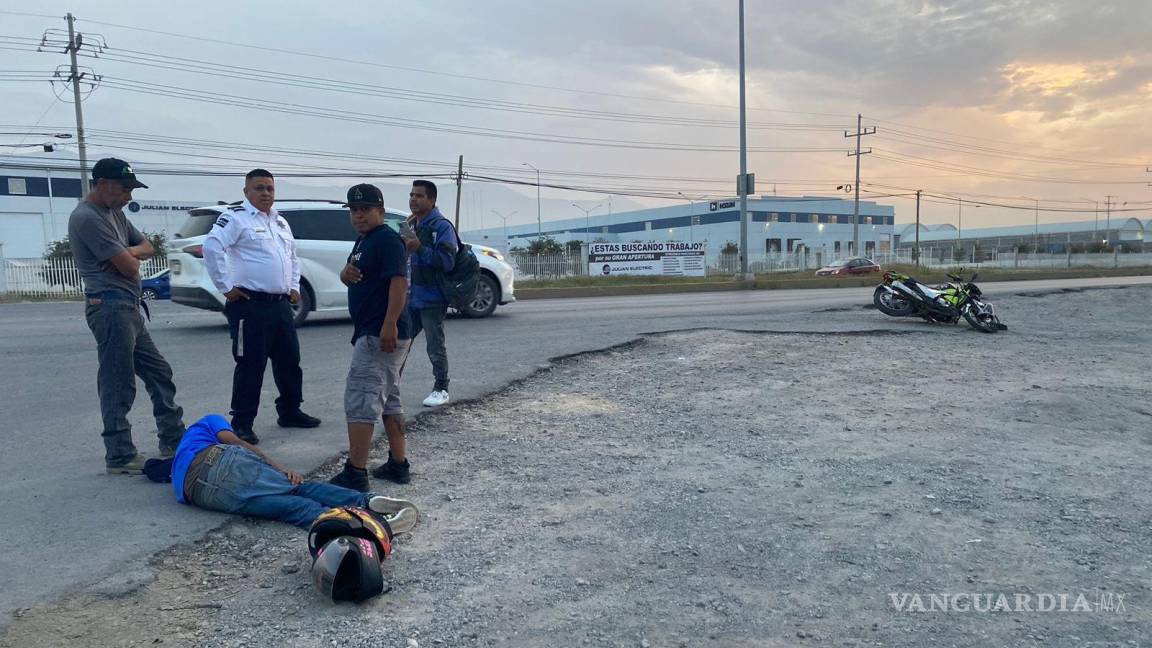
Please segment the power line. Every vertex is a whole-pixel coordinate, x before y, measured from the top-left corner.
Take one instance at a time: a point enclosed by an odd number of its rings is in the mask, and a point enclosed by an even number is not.
[[[259,98],[230,94],[227,99],[217,97],[208,91],[119,78],[102,75],[102,86],[137,93],[209,103],[250,110],[316,117],[333,120],[483,137],[621,149],[708,152],[733,152],[735,147],[678,143],[655,142],[556,135],[534,132],[489,128],[449,123],[388,117],[380,115],[286,102],[272,104]],[[761,153],[817,153],[842,152],[840,148],[794,147],[758,147],[750,150]]]
[[[737,123],[730,120],[707,119],[613,111],[594,110],[499,100],[345,81],[166,55],[153,52],[115,48],[106,48],[88,55],[93,58],[159,69],[252,81],[288,87],[297,87],[368,96],[381,96],[399,100],[540,115],[622,122],[717,128],[737,128]],[[839,130],[844,126],[837,124],[790,123],[784,122],[763,123],[759,122],[749,126],[758,130],[807,131]],[[0,36],[0,42],[9,37]]]
[[[732,105],[704,102],[697,102],[564,87],[446,72],[420,68],[392,65],[369,61],[310,53],[293,50],[208,38],[202,35],[192,35],[132,26],[109,22],[84,19],[95,24],[191,40],[201,43],[206,42],[223,45],[308,58],[388,69],[452,78],[571,93],[673,104],[732,109],[737,107]],[[748,108],[755,111],[846,118],[841,114],[762,108]]]

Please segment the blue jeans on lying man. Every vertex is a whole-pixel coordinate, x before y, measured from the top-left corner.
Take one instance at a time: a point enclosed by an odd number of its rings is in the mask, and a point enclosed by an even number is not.
[[[221,512],[266,518],[308,529],[317,516],[332,507],[343,506],[367,507],[369,494],[325,483],[305,482],[293,487],[287,476],[247,449],[240,446],[224,446],[223,454],[211,465],[205,467],[192,490],[192,503],[200,507]]]

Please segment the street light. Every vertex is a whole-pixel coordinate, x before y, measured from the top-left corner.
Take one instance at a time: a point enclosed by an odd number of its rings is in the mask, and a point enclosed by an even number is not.
[[[541,185],[540,170],[536,167],[526,162],[521,165],[526,166],[536,171],[537,179],[537,184],[538,219],[538,228],[537,239],[541,238],[542,234],[541,217]]]
[[[503,223],[503,228],[505,239],[505,251],[507,252],[509,247],[508,243],[507,224],[507,219],[512,216],[519,212],[518,210],[514,210],[506,216],[500,212],[492,208],[491,212],[495,214],[502,219]]]
[[[1098,200],[1083,198],[1080,199],[1086,202],[1090,202],[1094,204],[1094,229],[1093,240],[1096,240],[1098,237],[1098,220],[1099,202]]]
[[[589,216],[591,211],[593,211],[603,206],[603,203],[597,205],[591,208],[585,208],[575,203],[572,203],[572,207],[573,206],[585,212],[586,218],[586,236],[590,236],[591,231],[590,228]],[[586,239],[585,243],[590,243],[590,241]]]
[[[695,218],[694,211],[694,200],[677,190],[677,194],[682,198],[689,202],[690,208],[689,218],[690,228],[690,243],[694,243],[694,222]],[[697,199],[703,199],[705,196],[701,196]]]

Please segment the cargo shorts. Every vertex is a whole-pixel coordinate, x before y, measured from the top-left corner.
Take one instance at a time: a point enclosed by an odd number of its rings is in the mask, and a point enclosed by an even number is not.
[[[400,376],[410,348],[411,340],[398,340],[395,351],[388,353],[380,351],[378,336],[364,335],[356,340],[346,384],[344,404],[347,423],[374,423],[384,416],[404,414],[400,393]]]

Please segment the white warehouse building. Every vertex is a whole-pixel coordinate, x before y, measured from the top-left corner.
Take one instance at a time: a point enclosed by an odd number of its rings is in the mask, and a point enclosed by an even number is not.
[[[612,214],[543,221],[539,226],[535,223],[463,232],[465,240],[505,249],[524,248],[539,236],[548,236],[562,244],[573,241],[610,243],[640,241],[707,243],[710,253],[717,253],[728,243],[738,244],[740,240],[740,218],[739,203],[736,199],[689,203]],[[805,251],[822,252],[824,258],[851,255],[853,200],[828,197],[790,197],[762,196],[748,198],[750,254],[757,255]],[[859,204],[859,239],[864,257],[892,250],[895,207],[862,200]]]

